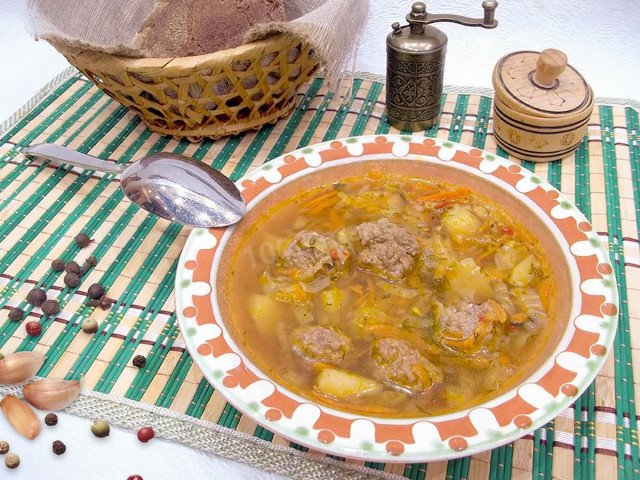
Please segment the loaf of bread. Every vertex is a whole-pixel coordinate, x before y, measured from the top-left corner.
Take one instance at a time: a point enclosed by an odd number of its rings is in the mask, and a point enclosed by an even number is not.
[[[242,44],[246,32],[254,26],[261,23],[286,21],[283,0],[156,0],[156,4],[152,12],[141,26],[134,40],[134,48],[146,57],[180,57],[205,54],[235,47]]]

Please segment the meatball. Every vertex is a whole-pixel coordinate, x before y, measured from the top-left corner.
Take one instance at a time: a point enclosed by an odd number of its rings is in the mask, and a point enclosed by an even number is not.
[[[416,394],[423,393],[435,383],[441,382],[443,378],[442,371],[421,354],[418,350],[406,341],[393,338],[383,338],[374,340],[372,347],[372,357],[374,364],[374,370],[378,379],[395,387]]]
[[[451,306],[438,305],[438,320],[442,329],[445,343],[449,346],[461,351],[470,351],[478,348],[484,339],[492,330],[495,322],[503,323],[507,320],[507,315],[503,307],[492,299],[480,304],[469,304],[463,308],[457,309]]]
[[[301,280],[307,280],[312,279],[322,270],[329,272],[336,270],[344,264],[349,254],[344,247],[330,237],[318,233],[314,231],[305,230],[298,233],[284,250],[282,254],[282,258],[287,266],[292,266],[299,270]]]
[[[406,229],[394,224],[385,218],[374,222],[368,222],[358,225],[355,230],[362,247],[358,254],[358,263],[363,268],[392,279],[400,279],[413,267],[416,255],[420,252],[420,247],[415,237]]]
[[[293,350],[304,357],[316,361],[337,364],[344,358],[349,342],[348,338],[338,328],[333,326],[307,325],[296,328],[293,332],[292,336]]]

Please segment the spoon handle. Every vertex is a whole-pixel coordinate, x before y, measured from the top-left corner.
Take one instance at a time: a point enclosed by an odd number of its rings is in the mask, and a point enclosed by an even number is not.
[[[22,151],[29,156],[48,159],[55,163],[61,164],[65,163],[107,173],[121,173],[125,168],[125,166],[91,156],[59,145],[46,143],[31,145]]]

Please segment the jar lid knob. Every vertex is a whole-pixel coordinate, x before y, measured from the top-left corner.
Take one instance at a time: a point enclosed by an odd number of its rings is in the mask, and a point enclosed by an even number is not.
[[[558,78],[563,73],[567,66],[567,57],[562,51],[555,49],[545,49],[537,58],[534,80],[536,84],[544,88],[551,88],[555,86]]]

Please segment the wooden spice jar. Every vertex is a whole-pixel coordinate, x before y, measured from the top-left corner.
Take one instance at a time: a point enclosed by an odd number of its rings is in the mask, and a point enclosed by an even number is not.
[[[526,51],[515,52],[502,57],[497,63],[493,73],[493,83],[495,91],[493,125],[497,143],[506,151],[517,158],[540,162],[561,159],[576,150],[586,133],[594,102],[593,92],[582,76],[568,64],[566,55],[559,50],[547,49],[542,52]]]

